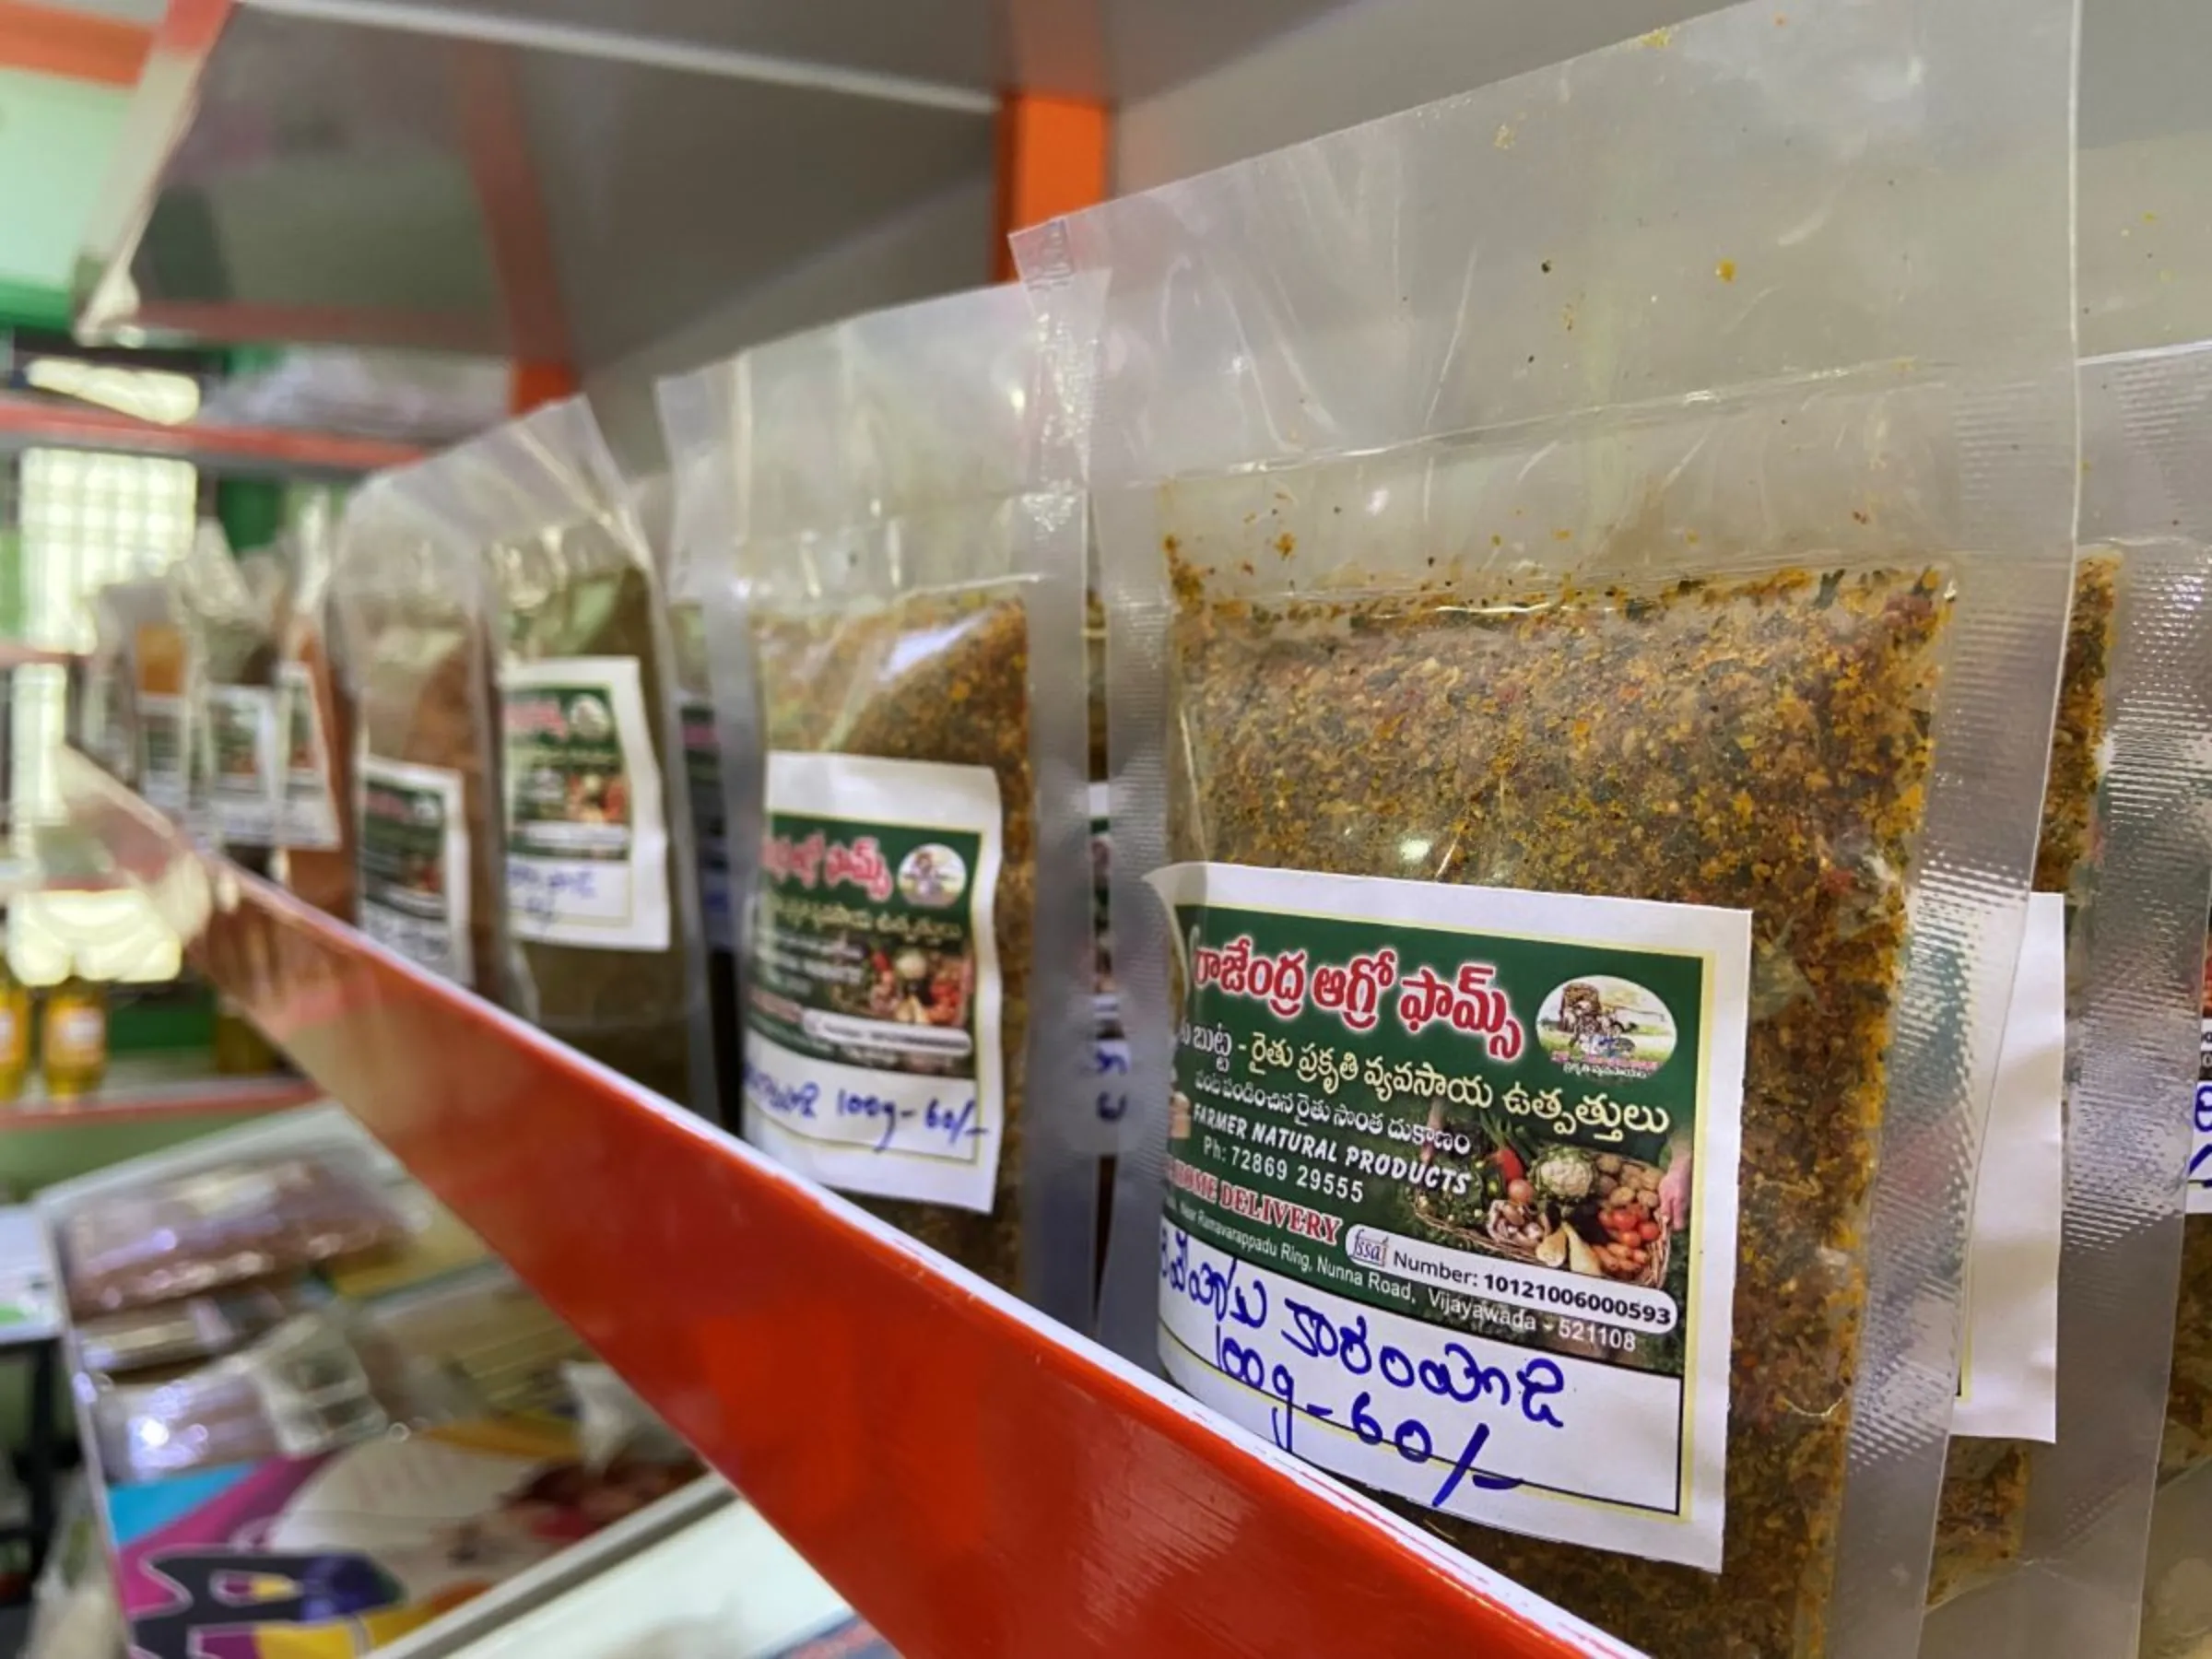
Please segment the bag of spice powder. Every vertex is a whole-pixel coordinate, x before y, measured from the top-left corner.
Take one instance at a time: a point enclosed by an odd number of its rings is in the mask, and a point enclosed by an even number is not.
[[[1097,1163],[1077,1147],[1092,1005],[1084,830],[1083,497],[1058,390],[1047,381],[1038,326],[1021,288],[1010,285],[876,313],[754,349],[663,396],[683,498],[708,485],[686,475],[689,456],[720,454],[729,470],[712,518],[736,544],[705,587],[712,671],[733,797],[759,779],[757,834],[732,815],[732,875],[747,905],[743,1098],[747,1138],[1060,1320],[1087,1326],[1093,1300]]]
[[[671,721],[670,652],[659,588],[629,491],[585,403],[576,398],[544,407],[398,475],[456,544],[472,544],[484,561],[500,737],[498,832],[506,872],[505,920],[517,974],[515,1011],[621,1073],[675,1100],[713,1112],[688,807],[669,760],[680,752]]]
[[[334,534],[328,500],[312,497],[299,525],[282,539],[288,555],[288,578],[278,627],[277,694],[282,790],[277,826],[285,886],[307,900],[341,920],[353,921],[354,878],[350,772],[352,715],[333,665],[326,620]]]
[[[2019,1567],[1931,1616],[1921,1652],[1929,1657],[1999,1651],[2030,1656],[2133,1652],[2166,1404],[2165,1374],[2175,1335],[2169,1311],[2179,1263],[2189,1125],[2181,1108],[2195,1068],[2203,971],[2200,917],[2212,887],[2212,848],[2201,806],[2212,790],[2212,497],[2204,459],[2212,423],[2212,345],[2100,357],[2081,365],[2083,553],[2053,748],[2037,887],[2067,886],[2066,1154],[2054,1443],[2034,1446],[2010,1486],[1983,1487],[1971,1524],[1954,1523],[1957,1480],[1948,1481],[1936,1552],[1983,1566],[1991,1536],[2011,1540]]]
[[[419,486],[405,471],[373,478],[351,498],[341,520],[327,605],[331,631],[355,716],[351,773],[359,924],[368,935],[430,971],[510,1006],[517,976],[506,947],[504,858],[498,838],[499,757],[481,562],[475,546],[453,541],[442,519],[424,508]]]
[[[1118,972],[1149,1131],[1122,1160],[1101,1330],[1216,1407],[1614,1633],[1660,1654],[1900,1654],[1914,1647],[1955,1377],[1954,1320],[1971,1177],[2026,908],[2048,724],[2069,600],[2075,468],[2070,241],[2071,6],[1852,2],[1724,12],[1569,65],[1077,215],[1016,239],[1064,351],[1084,354],[1082,276],[1109,283],[1088,441],[1110,614]]]
[[[192,547],[169,572],[173,609],[184,637],[189,729],[194,739],[187,756],[187,821],[197,821],[224,848],[265,874],[283,799],[276,684],[277,632],[286,581],[282,559],[265,551],[236,558],[219,524],[204,519]]]

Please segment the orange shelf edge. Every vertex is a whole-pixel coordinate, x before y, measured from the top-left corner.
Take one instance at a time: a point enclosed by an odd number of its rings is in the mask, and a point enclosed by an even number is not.
[[[87,1096],[68,1101],[41,1100],[0,1105],[0,1137],[12,1133],[98,1127],[113,1124],[265,1115],[286,1111],[321,1100],[324,1091],[309,1080],[281,1076],[263,1077],[214,1077]]]
[[[638,1389],[908,1659],[999,1654],[1285,1655],[1451,1652],[1509,1659],[1630,1652],[1190,1402],[703,1123],[270,887],[190,849],[174,827],[83,756],[64,754],[61,783],[78,822],[102,841],[121,869],[171,897],[206,893],[210,914],[191,947],[196,962]]]
[[[194,459],[219,468],[226,462],[242,470],[264,468],[337,474],[362,474],[413,462],[426,452],[416,446],[364,437],[268,428],[196,424],[163,425],[100,407],[0,392],[0,446],[32,444]]]

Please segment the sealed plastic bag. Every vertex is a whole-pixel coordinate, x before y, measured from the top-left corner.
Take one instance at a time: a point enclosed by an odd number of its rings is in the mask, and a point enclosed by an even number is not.
[[[732,819],[733,879],[751,907],[745,968],[744,1129],[749,1140],[824,1183],[861,1195],[904,1230],[1061,1319],[1087,1324],[1091,1299],[1096,1165],[1073,1146],[1088,1070],[1091,986],[1083,827],[1082,492],[1035,321],[1021,289],[1008,286],[877,313],[752,350],[663,397],[684,499],[696,493],[683,457],[725,455],[734,473],[713,511],[734,534],[736,553],[704,582],[726,778],[764,780],[759,833]]]
[[[352,774],[358,922],[365,933],[418,965],[504,1004],[511,1002],[516,976],[506,952],[504,860],[498,841],[498,753],[481,563],[474,547],[454,546],[398,475],[371,480],[351,499],[341,524],[327,608],[355,714]]]
[[[2212,494],[2203,484],[2212,417],[2212,349],[2195,347],[2100,358],[2081,366],[2084,569],[2065,683],[2086,683],[2095,652],[2096,573],[2103,573],[2110,609],[2102,709],[2063,696],[2053,752],[2053,793],[2098,732],[2101,773],[2073,869],[2068,965],[2066,1176],[2055,1444],[2034,1446],[2024,1463],[2025,1497],[1982,1512],[2019,1530],[2018,1568],[1931,1615],[1922,1653],[2065,1655],[2131,1652],[2161,1429],[2188,1126],[2182,1108],[2194,1065],[2202,971],[2199,918],[2212,886],[2212,848],[2202,815],[2212,770],[2202,735],[2212,724]],[[1938,1531],[1938,1564],[1947,1549],[1971,1553],[1972,1537]]]
[[[733,1088],[741,1063],[737,1013],[736,933],[729,860],[729,808],[709,664],[701,571],[719,559],[726,567],[734,544],[726,506],[730,457],[703,452],[677,458],[673,472],[640,482],[635,493],[641,524],[659,560],[667,606],[674,683],[695,855],[708,984],[708,1019],[717,1077],[725,1092]],[[662,418],[696,441],[730,431],[726,416],[680,407]],[[712,395],[711,373],[661,381],[657,389],[663,399]],[[679,472],[686,484],[680,494],[676,485]]]
[[[86,666],[77,727],[80,742],[93,757],[123,781],[135,785],[139,780],[136,648],[140,629],[149,624],[169,625],[169,585],[164,578],[111,583],[94,591],[88,601],[95,641]]]
[[[288,577],[279,624],[276,682],[281,790],[277,823],[286,886],[327,912],[352,921],[355,862],[348,833],[351,828],[351,712],[333,661],[325,615],[333,557],[328,512],[320,507],[279,544],[286,557]]]
[[[72,1307],[82,1317],[127,1311],[298,1271],[314,1264],[393,1244],[405,1237],[405,1226],[359,1160],[332,1152],[239,1160],[88,1198],[68,1211],[57,1230],[63,1270]]]
[[[388,478],[456,549],[468,547],[482,559],[497,669],[500,781],[499,830],[518,1013],[669,1099],[712,1110],[688,805],[672,762],[679,753],[670,720],[670,653],[657,582],[627,489],[583,401],[555,404]]]
[[[1088,274],[1107,277],[1090,468],[1110,608],[1118,974],[1148,1134],[1121,1166],[1102,1333],[1277,1444],[1364,1485],[1473,1554],[1654,1654],[1907,1653],[1914,1644],[1955,1374],[1952,1326],[1973,1155],[2025,910],[2073,557],[2069,5],[1858,3],[1728,11],[1567,65],[1076,216],[1016,241],[1065,349],[1084,359]]]
[[[2077,559],[2030,907],[2003,1039],[1975,1191],[1961,1317],[1959,1388],[1942,1491],[1930,1583],[1931,1606],[2000,1570],[2021,1552],[2027,1516],[2027,1482],[2032,1446],[2055,1437],[2058,1277],[2064,1239],[2065,1050],[2070,1027],[2077,1037],[2086,949],[2069,958],[2068,941],[2094,885],[2094,826],[2109,740],[2109,683],[2120,559],[2112,549],[2097,549]]]
[[[281,561],[264,556],[234,558],[219,524],[203,520],[193,548],[171,571],[170,580],[175,613],[185,636],[193,742],[188,759],[188,806],[225,848],[259,857],[275,845],[283,794],[276,686],[277,636],[285,578]]]

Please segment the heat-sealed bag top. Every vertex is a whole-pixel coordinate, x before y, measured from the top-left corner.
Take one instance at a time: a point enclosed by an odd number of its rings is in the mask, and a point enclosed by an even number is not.
[[[351,768],[358,922],[365,933],[421,966],[503,1004],[512,1003],[516,975],[506,947],[504,856],[498,839],[499,744],[491,685],[485,580],[477,548],[453,543],[405,473],[373,478],[350,499],[340,524],[326,609],[354,719]]]
[[[2066,1147],[2054,1443],[2035,1446],[2001,1505],[1985,1488],[1974,1513],[1983,1523],[2018,1514],[2015,1568],[1932,1615],[1921,1652],[1930,1659],[1999,1650],[2030,1656],[2134,1652],[2148,1521],[2167,1413],[2166,1364],[2177,1340],[2172,1320],[2190,1125],[2184,1105],[2195,1065],[2203,976],[2201,920],[2212,885],[2212,849],[2202,806],[2212,787],[2212,492],[2204,485],[2212,423],[2212,348],[2202,345],[2104,356],[2081,364],[2083,557],[2065,679],[2069,689],[2102,674],[2101,708],[2077,695],[2061,696],[2050,780],[2054,798],[2073,754],[2094,768],[2096,786],[2070,890],[2065,982]],[[1939,1529],[1938,1561],[1955,1539]]]
[[[688,806],[675,772],[666,624],[650,554],[623,479],[583,400],[547,406],[393,477],[455,547],[469,546],[482,560],[495,666],[500,747],[499,835],[517,1012],[671,1100],[712,1109]]]
[[[1280,1447],[1356,1481],[1472,1554],[1655,1654],[1912,1652],[1956,1374],[1953,1324],[1971,1177],[2023,921],[2073,559],[2074,405],[2069,229],[2072,6],[1850,1],[1727,11],[1547,71],[1071,217],[1016,240],[1061,352],[1097,368],[1088,453],[1110,621],[1118,978],[1149,1132],[1121,1162],[1102,1334]]]
[[[1083,812],[1082,576],[1084,507],[1075,452],[1026,296],[1008,286],[879,312],[751,350],[663,396],[683,501],[700,493],[686,456],[721,457],[724,485],[701,510],[736,547],[703,586],[726,777],[731,780],[733,877],[750,911],[745,962],[743,1109],[746,1135],[788,1165],[853,1195],[927,1243],[1065,1321],[1088,1322],[1096,1210],[1096,1165],[1077,1142],[1089,1049],[1091,988]],[[743,825],[737,793],[760,779],[758,832]]]

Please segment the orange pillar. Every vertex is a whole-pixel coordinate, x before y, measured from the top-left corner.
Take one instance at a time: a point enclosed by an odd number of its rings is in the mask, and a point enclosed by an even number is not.
[[[1016,275],[1006,240],[1011,233],[1104,200],[1109,193],[1111,114],[1101,103],[1015,91],[1002,98],[998,120],[998,192],[994,275],[997,280],[1009,280]]]
[[[153,30],[142,25],[65,7],[0,0],[0,66],[122,88],[135,87],[153,41]]]

